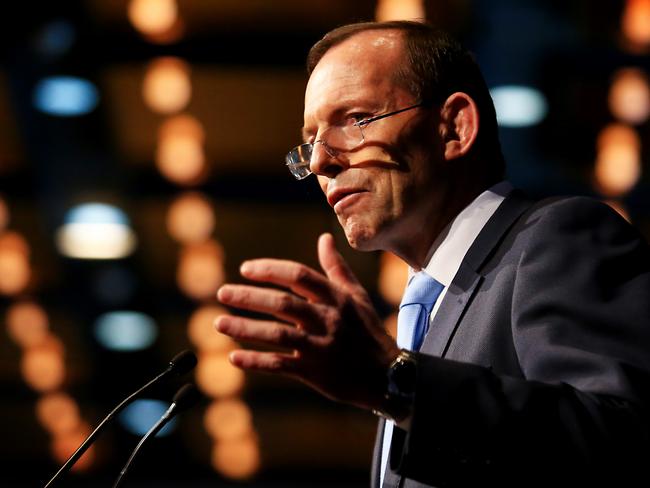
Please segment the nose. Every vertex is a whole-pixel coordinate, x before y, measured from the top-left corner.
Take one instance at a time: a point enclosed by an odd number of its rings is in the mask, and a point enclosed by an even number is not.
[[[339,154],[330,148],[323,141],[318,141],[314,144],[309,167],[311,172],[317,175],[331,178],[335,176],[346,168],[346,163],[342,161]]]

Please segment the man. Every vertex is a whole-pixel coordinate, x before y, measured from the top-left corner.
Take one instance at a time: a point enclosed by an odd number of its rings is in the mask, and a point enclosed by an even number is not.
[[[218,290],[219,301],[232,307],[271,314],[275,320],[257,320],[230,315],[216,318],[216,329],[237,339],[285,348],[291,352],[237,350],[229,357],[236,367],[294,376],[329,397],[382,414],[372,473],[374,486],[535,486],[596,485],[614,482],[630,484],[648,452],[648,375],[650,368],[650,257],[644,240],[608,207],[584,198],[557,199],[534,203],[502,181],[504,165],[497,137],[496,116],[485,84],[471,56],[445,35],[422,23],[393,22],[350,25],[334,30],[312,48],[309,57],[302,144],[287,155],[288,168],[300,179],[314,172],[353,249],[391,251],[410,265],[413,277],[406,290],[403,310],[419,310],[409,319],[400,311],[397,343],[385,333],[370,301],[326,233],[317,242],[322,273],[292,261],[261,259],[243,262],[240,273],[249,280],[277,285],[283,289],[229,284]],[[410,299],[416,288],[425,289],[422,299]]]

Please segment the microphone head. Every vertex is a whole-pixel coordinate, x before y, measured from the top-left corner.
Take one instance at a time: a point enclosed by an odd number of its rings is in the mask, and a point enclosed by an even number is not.
[[[178,354],[170,361],[168,371],[181,375],[185,374],[193,369],[197,364],[197,357],[192,351],[188,350],[184,350]]]
[[[187,409],[198,403],[202,396],[195,386],[193,384],[187,383],[179,389],[176,393],[173,398],[172,403],[176,404],[176,408],[177,412]]]

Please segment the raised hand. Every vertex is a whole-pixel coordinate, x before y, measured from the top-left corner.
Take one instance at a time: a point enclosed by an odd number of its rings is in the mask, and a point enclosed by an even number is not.
[[[282,348],[289,351],[236,350],[231,353],[230,361],[239,368],[284,374],[299,379],[330,398],[370,409],[382,404],[388,366],[400,351],[395,342],[384,330],[367,294],[335,247],[332,234],[322,234],[318,242],[318,256],[324,274],[297,262],[273,259],[258,259],[244,262],[240,269],[242,276],[252,281],[274,284],[286,290],[253,286],[228,284],[219,289],[217,296],[223,304],[241,309],[269,314],[278,320],[263,320],[227,315],[217,317],[215,324],[216,330],[238,340]]]

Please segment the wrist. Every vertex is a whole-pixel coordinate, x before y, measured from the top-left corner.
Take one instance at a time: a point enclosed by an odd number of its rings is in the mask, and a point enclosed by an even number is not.
[[[414,352],[404,349],[402,349],[390,364],[386,372],[386,384],[381,402],[377,408],[373,409],[373,413],[398,423],[406,419],[411,416],[417,381],[417,356]]]

